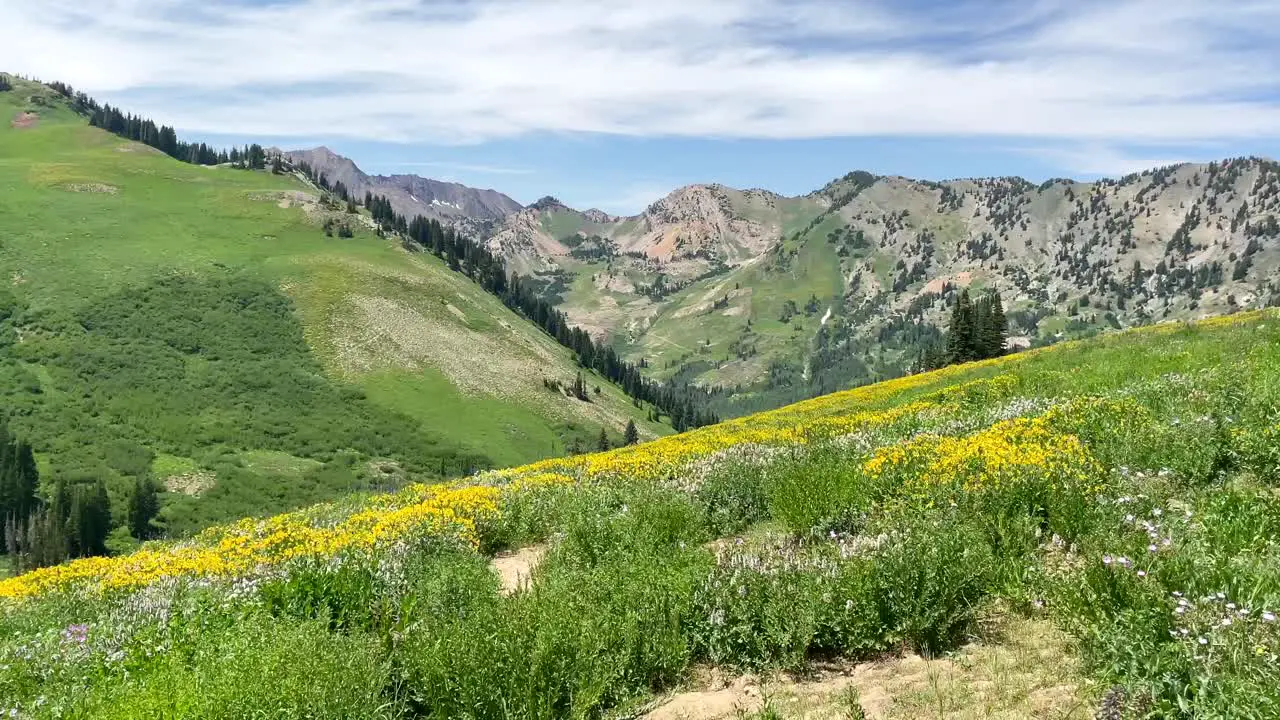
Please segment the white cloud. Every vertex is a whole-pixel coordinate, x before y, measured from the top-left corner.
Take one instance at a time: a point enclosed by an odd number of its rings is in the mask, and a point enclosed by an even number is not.
[[[406,161],[404,162],[376,163],[381,166],[391,168],[424,167],[459,171],[479,174],[498,175],[529,175],[534,173],[533,169],[469,163],[422,161]]]
[[[1158,167],[1196,160],[1205,161],[1221,158],[1222,152],[1204,152],[1188,154],[1188,148],[1179,148],[1173,151],[1162,151],[1158,149],[1128,150],[1103,143],[1087,142],[1086,143],[1038,147],[1020,150],[1026,154],[1043,160],[1054,166],[1076,175],[1099,177],[1114,177]]]
[[[646,181],[628,184],[617,192],[607,196],[602,196],[584,203],[584,207],[595,208],[611,214],[626,216],[633,215],[656,201],[661,199],[670,193],[674,183],[667,183]]]
[[[1189,0],[1039,0],[1035,2],[958,1],[932,15],[906,15],[890,0],[479,0],[451,2],[299,0],[261,5],[200,3],[195,0],[0,0],[0,68],[66,81],[97,94],[129,99],[128,106],[189,130],[264,136],[334,136],[422,142],[469,142],[544,132],[772,138],[913,135],[1015,136],[1089,142],[1166,142],[1277,137],[1280,127],[1280,2],[1252,0],[1224,4]]]

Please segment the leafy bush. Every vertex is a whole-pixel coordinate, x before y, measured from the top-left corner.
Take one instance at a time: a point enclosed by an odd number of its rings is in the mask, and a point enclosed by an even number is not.
[[[86,695],[48,702],[31,713],[35,717],[58,717],[62,708],[68,716],[126,720],[140,720],[161,717],[240,720],[249,717],[352,720],[394,718],[400,714],[396,702],[383,694],[393,678],[375,640],[359,634],[332,634],[319,622],[283,622],[262,618],[242,619],[235,628],[205,634],[187,657],[172,653],[161,656],[127,676],[89,688]]]
[[[399,656],[415,711],[422,717],[531,718],[587,717],[676,682],[692,656],[682,632],[690,613],[693,585],[706,571],[706,553],[679,538],[698,529],[679,520],[696,517],[690,505],[642,493],[623,506],[597,505],[595,513],[573,500],[563,538],[551,554],[532,589],[495,603],[479,603],[466,614],[426,614],[410,632]],[[607,498],[609,490],[584,494]]]
[[[825,447],[770,468],[767,484],[769,514],[792,531],[798,533],[857,532],[862,525],[876,489],[875,483],[864,475],[850,456],[836,448]]]

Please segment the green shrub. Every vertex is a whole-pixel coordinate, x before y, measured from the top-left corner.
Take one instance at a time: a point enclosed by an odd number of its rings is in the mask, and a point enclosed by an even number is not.
[[[285,622],[263,618],[241,621],[235,628],[205,635],[189,656],[170,653],[124,677],[90,688],[85,696],[66,699],[66,716],[112,720],[149,720],[156,718],[226,719],[267,718],[321,720],[328,717],[338,720],[395,718],[399,713],[397,700],[384,694],[393,679],[375,641],[361,634],[332,634],[321,622]],[[35,711],[35,717],[57,717],[58,700]]]
[[[766,472],[774,470],[776,465],[767,467],[740,461],[729,461],[709,471],[695,490],[695,497],[701,507],[705,522],[711,534],[717,537],[725,537],[739,533],[751,525],[769,517],[769,499]]]
[[[832,446],[827,446],[776,464],[769,469],[767,484],[769,514],[796,534],[825,534],[829,532],[857,532],[865,520],[865,515],[876,496],[876,489],[860,470],[860,463],[854,455]]]
[[[410,629],[399,655],[414,708],[421,717],[528,718],[589,717],[676,682],[692,657],[682,631],[691,612],[693,587],[707,569],[707,553],[681,539],[698,527],[685,528],[679,518],[694,521],[697,517],[691,505],[639,492],[624,506],[569,509],[568,526],[532,588],[493,604],[479,604],[468,613],[423,615],[420,623]],[[613,493],[604,490],[585,492],[600,499]]]

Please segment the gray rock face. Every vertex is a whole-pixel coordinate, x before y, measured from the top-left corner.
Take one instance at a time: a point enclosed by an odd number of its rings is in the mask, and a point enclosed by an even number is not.
[[[500,220],[523,208],[520,204],[506,195],[491,189],[477,189],[457,183],[439,181],[414,175],[367,175],[351,160],[322,146],[308,150],[287,151],[282,154],[293,163],[304,162],[317,172],[322,173],[331,185],[340,182],[355,196],[362,197],[367,191],[387,197],[396,211],[410,219],[420,215],[451,224],[469,227]]]

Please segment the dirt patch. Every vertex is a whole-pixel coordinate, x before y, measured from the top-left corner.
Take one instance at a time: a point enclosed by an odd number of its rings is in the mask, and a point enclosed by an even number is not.
[[[858,709],[872,720],[903,720],[923,717],[955,719],[1048,717],[1089,719],[1092,704],[1080,689],[1076,664],[1065,637],[1044,620],[1013,620],[1004,629],[1003,639],[972,644],[946,656],[932,659],[911,654],[870,663],[822,666],[803,677],[784,675],[774,677],[742,676],[727,682],[715,671],[704,672],[692,690],[671,695],[642,717],[652,720],[721,720],[761,711],[767,705],[786,718],[856,718]]]
[[[465,323],[468,322],[466,314],[461,309],[454,305],[446,302],[445,304],[447,308],[452,314]]]
[[[167,477],[163,481],[164,488],[169,492],[183,494],[198,497],[213,487],[216,482],[216,474],[206,471],[200,471]]]
[[[531,580],[533,570],[540,564],[546,553],[547,549],[545,545],[538,545],[520,549],[516,551],[500,553],[491,561],[490,565],[499,575],[502,595],[508,595],[527,588]]]
[[[100,183],[71,183],[63,186],[63,189],[69,192],[86,193],[111,194],[117,194],[120,190],[116,187],[111,185]]]
[[[315,198],[301,191],[288,191],[280,194],[277,203],[277,207],[284,209],[296,206],[307,208],[315,203]]]
[[[967,287],[973,282],[972,273],[968,271],[963,271],[951,276],[947,276],[936,278],[927,283],[917,295],[922,295],[928,293],[941,293],[947,283],[963,288]]]
[[[19,112],[11,122],[11,127],[21,129],[34,127],[38,123],[39,117],[37,113],[31,112]]]

